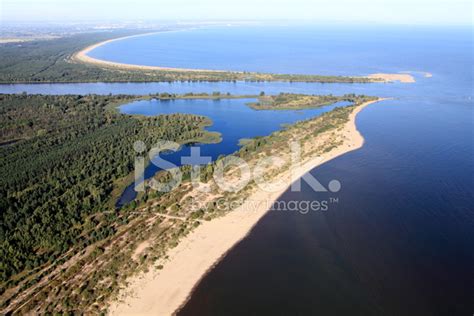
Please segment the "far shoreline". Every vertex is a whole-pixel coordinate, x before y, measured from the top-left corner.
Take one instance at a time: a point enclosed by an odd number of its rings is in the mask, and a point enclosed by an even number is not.
[[[119,68],[129,70],[152,70],[171,71],[194,72],[227,72],[242,73],[242,72],[219,70],[198,69],[190,68],[179,68],[171,67],[153,66],[145,65],[129,64],[109,61],[92,57],[88,55],[91,51],[101,46],[105,45],[109,43],[123,40],[131,38],[140,37],[164,33],[178,32],[183,30],[175,30],[171,31],[159,31],[140,34],[131,35],[107,40],[88,46],[73,55],[71,59],[88,64],[91,64],[99,66],[106,66],[114,68]]]
[[[114,69],[131,70],[154,71],[184,72],[187,73],[204,73],[241,74],[248,73],[245,71],[219,70],[210,69],[188,68],[184,68],[130,64],[110,61],[96,58],[89,56],[88,54],[95,49],[106,44],[131,38],[146,36],[168,32],[177,32],[183,30],[178,30],[176,31],[159,31],[133,35],[106,40],[86,47],[72,55],[72,61],[93,65],[100,67],[105,67]],[[373,83],[381,82],[384,83],[398,82],[403,83],[412,83],[416,82],[415,78],[409,73],[375,73],[364,76],[348,76],[348,77],[372,80]],[[311,75],[315,77],[319,75]]]
[[[114,315],[146,314],[161,315],[174,315],[187,303],[195,288],[211,269],[239,242],[247,236],[264,215],[268,213],[267,203],[251,204],[257,201],[269,201],[274,202],[289,188],[286,187],[276,192],[268,192],[258,191],[248,197],[243,205],[224,216],[202,224],[182,240],[168,253],[169,259],[160,271],[153,267],[147,272],[131,278],[128,282],[127,289],[120,294],[122,301],[110,301],[109,314]],[[292,175],[300,178],[315,168],[335,158],[362,147],[365,140],[358,130],[356,124],[356,117],[364,108],[371,104],[386,100],[386,98],[379,99],[361,104],[350,113],[349,119],[339,131],[340,135],[344,137],[344,142],[321,157],[314,157],[306,160],[299,166],[282,173],[277,177],[290,179]]]

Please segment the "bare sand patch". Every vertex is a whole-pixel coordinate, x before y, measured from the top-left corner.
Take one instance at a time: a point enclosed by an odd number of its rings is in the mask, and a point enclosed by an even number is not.
[[[133,260],[139,260],[140,255],[144,252],[144,250],[148,248],[151,244],[152,243],[148,240],[146,240],[144,241],[138,245],[133,254],[132,257]]]
[[[382,80],[386,82],[391,82],[398,81],[402,83],[412,83],[416,82],[415,79],[412,75],[405,73],[396,74],[382,73],[375,73],[377,74],[373,74],[366,76],[369,78],[374,79],[378,79]]]

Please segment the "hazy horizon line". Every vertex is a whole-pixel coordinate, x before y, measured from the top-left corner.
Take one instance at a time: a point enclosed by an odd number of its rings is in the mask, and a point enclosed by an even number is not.
[[[293,25],[327,25],[331,24],[336,25],[356,25],[365,26],[374,25],[397,26],[423,26],[436,27],[434,26],[472,27],[472,23],[441,23],[389,21],[361,21],[357,20],[351,21],[337,19],[320,21],[309,19],[295,19],[291,18],[285,19],[240,19],[236,18],[218,19],[179,19],[175,18],[165,19],[79,19],[56,19],[52,20],[48,19],[29,20],[15,19],[6,19],[2,17],[1,25],[7,24],[38,25],[36,24],[51,25],[60,24],[64,26],[82,25],[127,24],[145,25],[150,24],[160,24],[167,25],[172,24],[176,25],[183,24],[221,24],[226,23],[249,24],[259,24],[266,25],[279,24],[283,23]]]

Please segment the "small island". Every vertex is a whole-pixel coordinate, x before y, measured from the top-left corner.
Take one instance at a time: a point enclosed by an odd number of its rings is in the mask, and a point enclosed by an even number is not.
[[[256,110],[297,110],[320,107],[343,101],[352,102],[354,103],[371,101],[377,98],[360,95],[350,94],[341,96],[327,95],[307,95],[303,94],[281,93],[277,95],[266,95],[262,92],[258,98],[258,102],[248,103],[248,106]]]

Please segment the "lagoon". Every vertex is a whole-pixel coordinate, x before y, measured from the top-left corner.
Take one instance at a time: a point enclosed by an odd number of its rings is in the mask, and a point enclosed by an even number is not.
[[[284,124],[290,124],[318,116],[339,106],[347,106],[350,102],[340,102],[319,108],[299,110],[267,110],[261,111],[250,108],[247,104],[256,100],[254,99],[222,99],[218,100],[200,99],[159,100],[154,99],[133,102],[120,107],[120,112],[124,114],[152,116],[161,114],[186,113],[210,117],[214,124],[206,129],[221,133],[222,141],[216,144],[192,144],[200,149],[200,153],[211,161],[216,160],[218,156],[231,154],[239,150],[239,140],[268,135],[282,128]],[[181,157],[189,157],[191,146],[183,146],[180,150],[162,155],[163,158],[177,166],[181,166]],[[126,188],[117,205],[122,206],[135,198],[134,183]],[[145,169],[145,179],[150,178],[160,169],[152,163]]]

